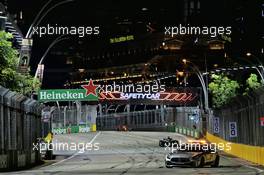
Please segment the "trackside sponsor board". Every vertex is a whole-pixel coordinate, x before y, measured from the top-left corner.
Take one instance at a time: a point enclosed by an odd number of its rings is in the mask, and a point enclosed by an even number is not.
[[[94,85],[92,80],[91,79],[88,85],[82,85],[82,88],[78,89],[62,89],[44,90],[40,90],[38,93],[38,99],[40,102],[49,101],[98,101],[98,97],[97,86]]]
[[[54,128],[52,130],[53,134],[57,135],[58,134],[63,134],[78,133],[85,133],[90,132],[91,128],[88,126],[70,126],[66,127]]]
[[[56,89],[52,90],[40,90],[38,94],[38,100],[41,101],[80,101],[97,101],[98,99],[98,97],[94,95],[90,94],[86,96],[86,90],[84,89]]]
[[[81,85],[81,89],[65,89],[43,90],[38,91],[38,99],[40,102],[51,101],[98,101],[102,103],[106,102],[117,103],[126,103],[129,101],[130,104],[136,104],[141,103],[148,104],[152,104],[152,105],[161,103],[166,104],[196,104],[199,96],[197,91],[189,88],[179,89],[166,88],[164,84],[161,84],[157,82],[154,82],[150,84],[117,84],[115,81],[111,84],[102,84],[94,85],[93,80],[89,80],[88,85]]]

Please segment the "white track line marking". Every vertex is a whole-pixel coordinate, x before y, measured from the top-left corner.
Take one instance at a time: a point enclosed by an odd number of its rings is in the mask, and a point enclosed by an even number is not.
[[[71,156],[67,158],[55,163],[50,165],[50,166],[54,166],[64,162],[65,161],[69,160],[73,158],[79,154],[81,152],[79,151],[75,153]],[[97,137],[97,136],[101,134],[101,132],[98,132],[92,139],[89,143],[90,144],[94,143],[93,142]]]

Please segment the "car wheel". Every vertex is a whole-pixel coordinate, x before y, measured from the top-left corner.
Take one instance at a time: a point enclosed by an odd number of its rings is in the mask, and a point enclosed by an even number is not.
[[[218,167],[219,165],[220,158],[218,154],[215,160],[211,166],[212,167]]]
[[[48,160],[52,160],[53,156],[51,155],[53,155],[52,150],[47,150],[45,155],[45,159]]]
[[[200,166],[201,162],[201,159],[199,159],[197,160],[192,163],[192,167],[196,168]]]
[[[165,163],[165,167],[167,168],[171,168],[173,167],[166,164],[168,163]]]
[[[205,162],[205,161],[204,157],[201,157],[199,166],[197,167],[201,167],[200,168],[204,166]]]

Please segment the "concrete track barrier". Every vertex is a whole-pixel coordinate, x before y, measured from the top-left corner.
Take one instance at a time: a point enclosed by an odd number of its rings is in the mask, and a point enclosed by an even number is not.
[[[225,140],[211,134],[207,132],[206,136],[207,140],[213,143],[219,144],[220,143],[226,144],[227,143],[231,143],[231,148],[230,150],[226,149],[224,150],[225,152],[235,156],[252,162],[264,166],[264,147],[247,145],[243,144],[229,142]]]

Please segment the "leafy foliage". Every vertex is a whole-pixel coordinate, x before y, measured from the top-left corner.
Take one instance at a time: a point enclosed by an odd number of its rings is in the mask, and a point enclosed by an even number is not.
[[[29,74],[23,75],[22,74],[17,72],[17,69],[19,61],[18,54],[17,50],[12,47],[12,42],[10,41],[13,37],[12,34],[4,32],[5,31],[0,31],[0,85],[23,94],[28,94],[39,89],[40,85],[40,83],[38,79],[36,79],[30,75]]]
[[[0,31],[0,69],[2,70],[6,68],[16,69],[15,68],[17,67],[18,63],[18,56],[17,58],[18,52],[14,49],[12,47],[12,42],[8,41],[13,38],[12,34],[4,32],[5,31]]]
[[[251,90],[255,90],[261,87],[261,84],[258,80],[258,78],[256,74],[251,74],[250,76],[246,81],[246,83],[248,87],[246,89],[246,93],[250,91]]]
[[[237,90],[238,90],[240,86],[238,82],[230,79],[226,76],[222,74],[219,75],[213,74],[211,78],[212,78],[212,82],[209,85],[209,89],[212,94],[212,98],[213,104],[214,107],[218,108],[225,104],[227,104],[230,100],[232,98],[236,96],[237,94]]]

